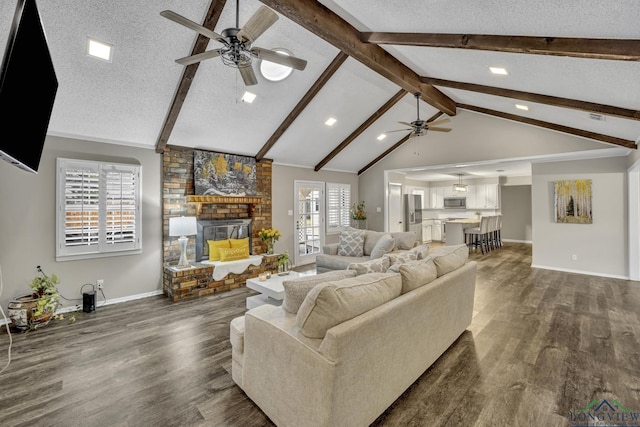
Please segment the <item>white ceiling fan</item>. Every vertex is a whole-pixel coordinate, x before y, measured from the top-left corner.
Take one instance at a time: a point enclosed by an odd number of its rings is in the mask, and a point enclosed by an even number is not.
[[[451,122],[448,118],[432,121],[434,122],[428,122],[425,120],[421,120],[419,114],[419,105],[421,94],[419,92],[414,94],[416,99],[417,107],[417,119],[409,123],[400,121],[399,123],[404,125],[409,126],[409,128],[396,130],[385,132],[385,133],[405,131],[411,131],[410,138],[425,135],[428,130],[442,132],[449,132],[452,130],[449,128],[444,128],[436,126],[444,123]]]
[[[162,11],[160,15],[199,33],[222,44],[223,47],[175,60],[179,65],[190,65],[210,58],[221,57],[224,64],[238,69],[246,86],[258,84],[252,65],[252,58],[257,58],[278,64],[298,70],[302,70],[306,67],[307,61],[278,51],[252,46],[256,39],[278,20],[278,15],[266,6],[261,6],[251,17],[242,28],[239,28],[239,0],[236,0],[236,22],[234,27],[224,29],[221,34],[216,33],[193,21],[169,10]]]

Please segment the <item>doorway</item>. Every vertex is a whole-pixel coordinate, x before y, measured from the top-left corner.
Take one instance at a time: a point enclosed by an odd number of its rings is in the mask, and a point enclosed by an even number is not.
[[[294,187],[295,191],[294,197],[296,209],[295,215],[294,246],[295,250],[294,257],[294,265],[298,266],[307,264],[314,263],[317,255],[321,252],[324,242],[324,182],[300,181],[295,181]]]
[[[402,184],[389,182],[388,187],[388,196],[387,200],[388,206],[388,232],[400,232],[404,230],[403,223],[402,198]]]

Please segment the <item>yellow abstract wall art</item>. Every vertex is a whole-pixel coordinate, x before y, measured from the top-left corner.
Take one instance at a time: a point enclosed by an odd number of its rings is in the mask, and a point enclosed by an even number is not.
[[[560,223],[589,224],[593,223],[592,210],[592,188],[590,179],[580,179],[578,180],[563,180],[554,182],[555,192],[555,222]]]

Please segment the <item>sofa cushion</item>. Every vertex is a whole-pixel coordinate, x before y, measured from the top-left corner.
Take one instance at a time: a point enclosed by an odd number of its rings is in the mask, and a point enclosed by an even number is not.
[[[395,242],[391,235],[386,233],[376,241],[377,242],[371,251],[367,254],[367,245],[365,239],[364,253],[365,255],[369,255],[371,259],[376,259],[380,258],[385,254],[392,251],[395,245]]]
[[[390,265],[389,258],[385,257],[358,263],[351,263],[348,268],[348,270],[353,270],[359,275],[370,273],[382,273],[386,272]]]
[[[448,273],[464,265],[468,259],[469,253],[469,249],[466,244],[462,244],[458,245],[446,246],[439,248],[427,257],[433,259],[436,267],[438,277]]]
[[[357,272],[349,270],[337,270],[314,275],[302,276],[283,281],[284,293],[284,298],[282,308],[289,313],[296,314],[309,291],[318,284],[324,282],[337,280],[356,276]]]
[[[437,270],[433,258],[425,261],[423,260],[412,261],[404,264],[400,264],[399,269],[402,279],[402,288],[401,293],[403,294],[418,288],[429,283],[437,278]]]
[[[429,252],[429,245],[427,244],[421,244],[409,250],[409,253],[416,253],[417,257],[417,260],[425,259],[428,256]]]
[[[310,338],[323,338],[328,330],[337,325],[385,303],[400,295],[402,284],[401,275],[391,273],[372,273],[342,280],[318,284],[308,293],[297,314],[296,323],[303,335]]]
[[[364,238],[363,251],[365,256],[371,256],[373,250],[380,239],[389,233],[375,231],[371,230],[365,230]]]
[[[345,230],[340,233],[339,240],[338,251],[338,255],[343,256],[363,256],[364,230],[351,229],[349,230]]]
[[[245,317],[241,316],[233,319],[230,324],[230,341],[233,348],[240,354],[244,352],[244,344],[245,322]]]
[[[395,245],[396,249],[408,250],[414,247],[417,241],[417,236],[415,232],[411,231],[404,232],[395,232],[391,234],[395,241]]]
[[[368,261],[370,257],[363,257],[365,256],[357,257],[348,256],[330,255],[316,255],[316,268],[318,272],[322,272],[328,270],[346,270],[351,263],[356,263]]]

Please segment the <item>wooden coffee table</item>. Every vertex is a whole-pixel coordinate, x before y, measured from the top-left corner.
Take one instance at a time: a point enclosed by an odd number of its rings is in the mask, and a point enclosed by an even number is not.
[[[246,306],[248,310],[264,304],[269,304],[277,306],[280,306],[284,297],[284,289],[282,283],[282,281],[298,277],[302,274],[291,270],[288,275],[280,276],[276,274],[272,274],[271,278],[263,281],[256,277],[256,278],[247,279],[246,284],[247,287],[260,293],[260,295],[251,296],[246,298]]]

